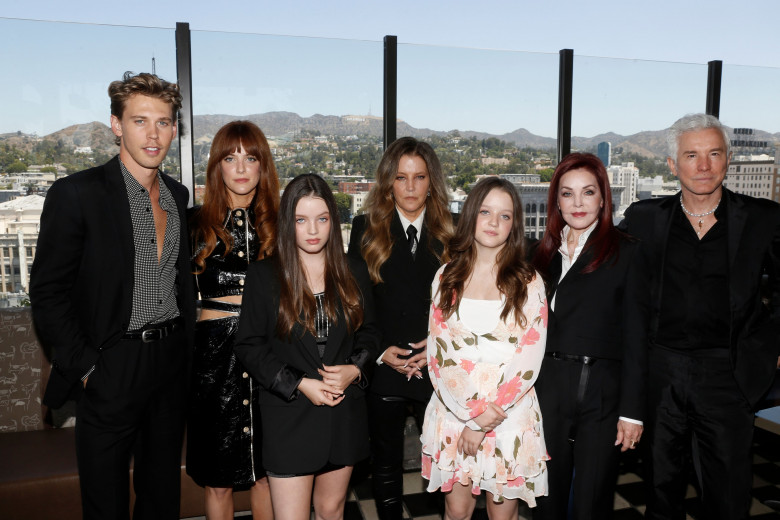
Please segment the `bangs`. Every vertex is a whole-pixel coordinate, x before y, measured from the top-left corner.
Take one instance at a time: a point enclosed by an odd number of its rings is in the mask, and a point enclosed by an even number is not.
[[[255,133],[249,125],[231,125],[219,139],[215,139],[212,145],[211,153],[220,161],[229,155],[240,150],[242,146],[248,155],[252,155],[259,160],[263,157],[259,140],[260,136]]]

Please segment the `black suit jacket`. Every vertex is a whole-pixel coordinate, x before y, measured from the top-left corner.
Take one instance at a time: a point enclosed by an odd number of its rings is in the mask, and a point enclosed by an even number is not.
[[[731,360],[735,378],[740,389],[751,406],[755,407],[773,381],[780,349],[780,206],[772,201],[740,195],[723,188],[723,196],[727,204],[728,262]],[[671,197],[637,202],[629,207],[620,226],[641,240],[647,261],[653,268],[650,273],[651,299],[649,340],[653,342],[658,330],[666,250],[673,212],[680,203],[680,194]]]
[[[242,306],[242,311],[234,348],[237,357],[263,388],[259,394],[263,431],[263,463],[265,468],[276,473],[301,473],[319,470],[327,463],[350,465],[368,456],[369,450],[364,388],[369,382],[379,345],[379,337],[368,275],[362,262],[350,261],[350,268],[361,292],[364,313],[363,324],[356,332],[349,334],[340,308],[338,323],[331,325],[323,358],[320,359],[314,336],[297,323],[289,338],[278,337],[276,333],[280,294],[280,283],[275,260],[271,258],[253,263],[248,268]],[[360,384],[352,384],[346,389],[344,400],[334,407],[313,405],[304,395],[298,395],[297,386],[303,376],[315,379],[322,379],[316,370],[324,365],[356,364],[362,373]]]
[[[117,156],[104,165],[70,175],[55,182],[49,190],[44,204],[36,253],[31,273],[30,296],[36,330],[43,347],[53,355],[53,366],[43,402],[54,408],[61,406],[68,398],[78,398],[82,388],[80,380],[98,360],[101,351],[115,345],[127,330],[131,314],[134,273],[134,251],[133,230],[126,188]],[[180,247],[177,261],[178,273],[176,282],[178,305],[185,322],[188,340],[192,339],[195,317],[194,293],[189,258],[190,248],[186,222],[187,188],[164,174],[163,180],[176,201],[181,225]]]
[[[390,229],[393,240],[393,246],[390,256],[380,269],[383,282],[372,287],[377,311],[379,327],[383,334],[380,354],[391,345],[407,349],[409,343],[416,343],[426,338],[428,330],[428,316],[431,299],[431,284],[440,264],[434,251],[441,255],[444,246],[431,238],[424,222],[415,257],[410,252],[406,233],[396,210],[394,210]],[[430,399],[432,388],[427,370],[423,370],[423,379],[414,377],[410,380],[387,365],[382,364],[377,367],[370,391],[382,396],[399,396],[426,402]],[[348,251],[348,255],[362,260],[361,243],[366,227],[365,215],[358,215],[353,221]]]
[[[548,303],[555,295],[555,309],[550,312],[546,351],[590,356],[621,361],[621,386],[618,412],[620,416],[638,420],[644,420],[645,407],[647,306],[644,281],[646,277],[640,258],[638,242],[624,237],[621,241],[618,256],[603,263],[595,271],[588,273],[581,272],[594,256],[586,247],[559,284],[563,258],[559,252],[554,256],[549,268]]]

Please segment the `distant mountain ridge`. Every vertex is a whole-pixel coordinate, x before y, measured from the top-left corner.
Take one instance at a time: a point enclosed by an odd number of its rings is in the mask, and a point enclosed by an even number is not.
[[[315,114],[307,118],[291,112],[269,112],[244,116],[223,115],[194,115],[194,142],[198,145],[209,145],[218,129],[228,122],[238,119],[245,119],[254,122],[269,136],[280,136],[298,131],[317,131],[324,135],[346,136],[351,135],[369,135],[380,138],[383,134],[383,121],[381,117],[362,115],[351,115],[339,116]],[[589,137],[572,136],[572,148],[582,150],[595,148],[599,142],[606,141],[611,142],[612,146],[653,158],[662,158],[666,157],[665,130],[640,132],[626,137],[612,132]],[[84,124],[73,125],[33,141],[50,140],[56,142],[61,140],[63,145],[68,147],[85,146],[111,154],[117,151],[114,141],[114,136],[109,127],[99,121]],[[458,132],[461,137],[483,139],[494,137],[514,144],[519,147],[556,148],[556,139],[536,135],[522,127],[509,133],[497,134],[467,130]],[[397,135],[424,138],[431,135],[446,136],[454,131],[439,131],[426,128],[415,128],[400,119],[397,124]],[[0,141],[19,146],[23,143],[30,145],[30,135],[0,134]],[[780,132],[774,134],[756,129],[755,138],[759,140],[780,141]]]

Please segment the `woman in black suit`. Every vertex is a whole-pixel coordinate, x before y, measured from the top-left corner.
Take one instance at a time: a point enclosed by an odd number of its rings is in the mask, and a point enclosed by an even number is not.
[[[377,308],[378,324],[383,334],[382,353],[374,360],[379,364],[369,390],[369,419],[372,447],[372,484],[378,515],[381,520],[400,520],[402,516],[403,453],[404,429],[408,406],[412,405],[419,428],[432,390],[427,370],[425,353],[431,281],[441,262],[444,248],[453,233],[452,219],[447,207],[448,199],[446,185],[439,161],[431,146],[410,137],[402,137],[388,147],[378,167],[375,184],[365,204],[366,213],[354,218],[348,254],[366,261],[373,285],[373,294]]]
[[[535,267],[547,278],[550,317],[545,358],[536,386],[542,413],[548,454],[549,497],[540,499],[534,513],[534,519],[566,519],[569,510],[576,519],[611,519],[620,452],[635,448],[642,435],[645,371],[645,323],[642,302],[638,243],[617,230],[612,224],[612,199],[606,170],[600,160],[593,154],[573,153],[564,158],[553,173],[548,196],[549,216],[546,231],[534,258]],[[568,504],[571,490],[574,503]]]
[[[312,502],[317,517],[342,517],[350,475],[354,464],[368,455],[369,449],[364,389],[379,346],[370,282],[363,262],[348,261],[344,254],[335,200],[327,183],[316,175],[302,175],[291,181],[283,194],[278,220],[277,242],[274,257],[250,265],[248,272],[241,319],[234,349],[238,358],[263,388],[259,395],[263,433],[262,446],[264,466],[268,475],[275,520],[308,518]]]

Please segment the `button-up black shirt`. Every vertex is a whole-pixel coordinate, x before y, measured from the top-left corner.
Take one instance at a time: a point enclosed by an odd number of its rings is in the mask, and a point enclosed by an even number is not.
[[[728,264],[728,243],[726,217],[728,210],[725,196],[714,214],[717,221],[709,231],[700,239],[679,205],[675,206],[670,229],[664,266],[662,294],[657,343],[668,348],[691,351],[703,349],[728,348],[730,328]]]

